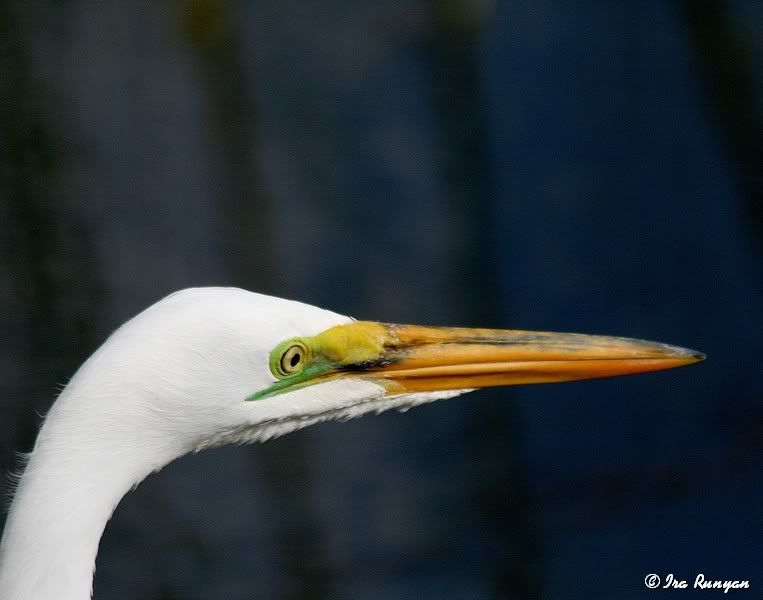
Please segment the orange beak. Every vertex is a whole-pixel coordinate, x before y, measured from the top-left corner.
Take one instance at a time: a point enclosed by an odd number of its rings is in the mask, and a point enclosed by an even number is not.
[[[390,394],[478,388],[522,384],[560,382],[648,372],[688,365],[704,359],[704,355],[696,351],[655,342],[627,338],[579,334],[403,325],[384,325],[386,332],[384,347],[378,359],[354,365],[344,372],[351,371],[353,376],[376,381],[388,388]],[[347,326],[366,326],[362,322]]]

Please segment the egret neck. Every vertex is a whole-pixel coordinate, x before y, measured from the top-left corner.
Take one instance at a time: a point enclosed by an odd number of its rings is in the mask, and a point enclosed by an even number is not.
[[[142,436],[140,427],[131,428],[115,415],[102,410],[99,415],[90,412],[85,422],[62,415],[50,415],[29,458],[11,506],[0,549],[0,598],[11,600],[84,600],[91,597],[93,575],[99,542],[106,524],[122,497],[148,475],[185,452],[164,441],[160,443]]]

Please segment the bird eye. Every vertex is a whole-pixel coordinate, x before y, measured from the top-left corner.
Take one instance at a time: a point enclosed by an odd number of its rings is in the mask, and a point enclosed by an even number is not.
[[[285,351],[281,357],[279,364],[280,369],[279,370],[283,376],[291,375],[300,371],[304,368],[305,361],[307,352],[305,347],[301,344],[294,344]]]

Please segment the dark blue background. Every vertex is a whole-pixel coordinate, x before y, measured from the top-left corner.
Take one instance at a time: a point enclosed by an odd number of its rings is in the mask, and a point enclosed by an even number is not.
[[[0,13],[0,468],[13,469],[16,450],[30,450],[40,417],[72,372],[118,324],[171,290],[192,285],[234,285],[310,302],[365,319],[602,333],[654,339],[702,350],[709,359],[691,368],[630,378],[486,391],[399,414],[321,425],[257,447],[219,449],[178,461],[125,497],[104,534],[95,581],[95,597],[183,599],[250,598],[630,598],[693,595],[688,591],[647,590],[645,574],[750,580],[754,590],[734,594],[758,598],[763,581],[763,380],[760,363],[763,304],[763,198],[761,192],[763,9],[753,2],[410,2],[228,2],[221,0],[109,3],[4,0]]]

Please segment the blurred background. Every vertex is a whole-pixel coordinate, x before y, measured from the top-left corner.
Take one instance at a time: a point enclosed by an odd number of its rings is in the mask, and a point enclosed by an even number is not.
[[[316,426],[262,446],[213,450],[175,462],[124,499],[104,533],[95,580],[96,599],[454,599],[637,598],[655,595],[642,584],[647,573],[739,579],[763,586],[763,381],[760,352],[763,329],[763,3],[740,1],[547,2],[478,0],[318,2],[1,0],[0,22],[0,471],[16,468],[16,452],[30,450],[42,415],[79,364],[124,320],[173,290],[187,286],[233,285],[308,302],[368,320],[589,332],[655,339],[702,350],[710,356],[701,366],[631,378],[486,391],[400,413]]]

